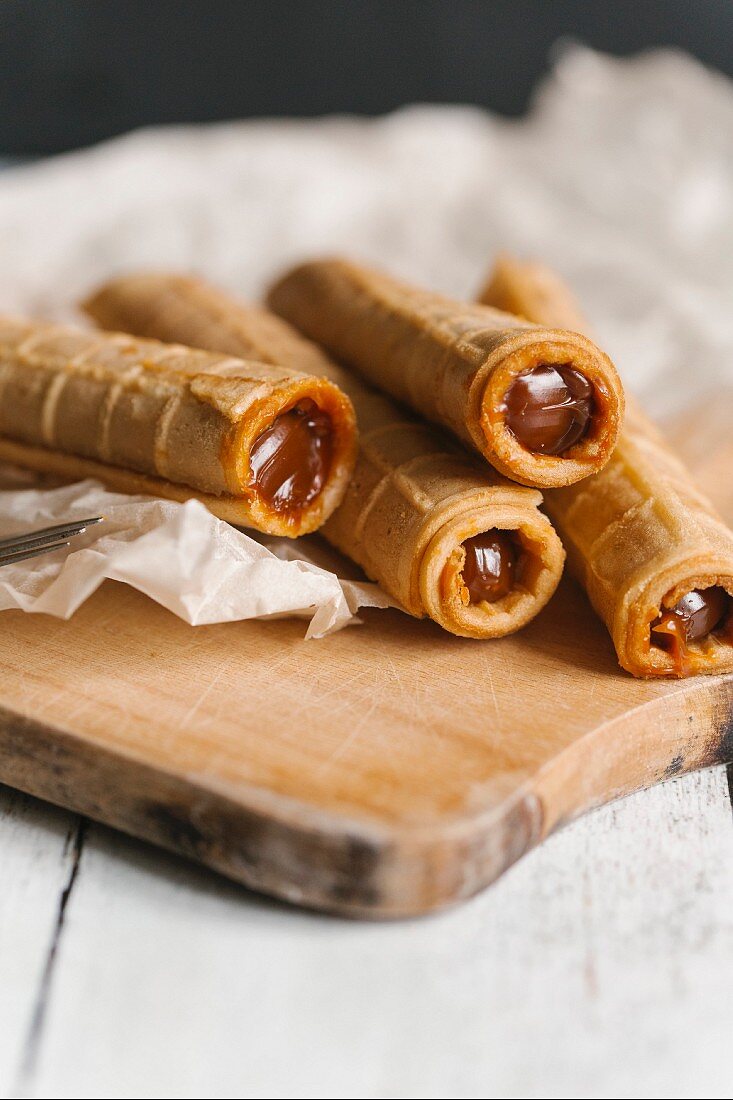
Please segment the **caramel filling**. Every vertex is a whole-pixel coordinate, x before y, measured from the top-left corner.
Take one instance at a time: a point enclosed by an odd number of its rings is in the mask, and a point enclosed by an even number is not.
[[[682,674],[685,670],[689,643],[700,640],[723,625],[729,609],[729,599],[726,591],[718,586],[702,590],[693,590],[680,599],[674,607],[661,613],[651,625],[653,643],[668,651],[671,655],[677,672]]]
[[[580,441],[589,429],[594,409],[594,395],[592,383],[581,373],[568,364],[558,365],[540,365],[518,375],[508,389],[505,400],[505,420],[509,429],[520,443],[529,451],[540,454],[559,455]]]
[[[465,560],[462,570],[463,583],[468,591],[471,603],[478,603],[482,601],[495,602],[507,595],[514,585],[522,557],[521,552],[514,538],[507,532],[493,530],[474,536],[464,542]]]
[[[309,398],[301,400],[292,408],[276,417],[272,424],[257,437],[250,450],[250,464],[252,480],[259,495],[277,512],[294,511],[308,505],[321,492],[330,472],[333,454],[333,427],[331,418]]]

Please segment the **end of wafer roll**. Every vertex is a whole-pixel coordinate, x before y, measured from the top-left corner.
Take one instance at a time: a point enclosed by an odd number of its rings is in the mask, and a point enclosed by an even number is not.
[[[329,258],[303,263],[280,278],[269,290],[268,302],[275,311],[367,378],[371,383],[450,431],[481,454],[494,468],[512,480],[531,487],[555,487],[576,482],[602,468],[616,444],[624,412],[623,388],[611,360],[585,334],[533,324],[484,304],[462,302],[409,285],[386,274],[343,259]]]
[[[548,477],[539,482],[543,487],[554,488],[574,483],[604,467],[616,446],[622,425],[625,405],[624,392],[616,371],[608,358],[584,334],[585,322],[573,295],[550,271],[539,264],[521,264],[506,254],[500,254],[490,275],[477,297],[477,302],[527,320],[531,324],[553,330],[547,347],[533,347],[527,361],[514,364],[513,377],[540,364],[557,364],[570,363],[592,383],[595,408],[589,430],[579,446],[568,450],[562,455],[562,463],[553,470],[551,462],[544,462]],[[502,432],[500,427],[496,446],[501,450],[506,449],[508,463],[526,463],[527,459],[515,450],[515,438]],[[537,463],[541,465],[547,456],[535,456]],[[498,403],[506,406],[506,390],[504,398]],[[563,310],[558,314],[558,300]]]
[[[468,454],[462,453],[425,425],[401,420],[398,414],[390,413],[362,437],[362,458],[342,504],[322,530],[330,542],[360,564],[370,578],[378,582],[414,617],[428,616],[453,635],[478,639],[497,638],[515,632],[534,618],[550,599],[560,580],[566,556],[552,524],[539,509],[542,495],[484,470]]]
[[[274,366],[122,334],[96,332],[0,317],[0,353],[4,364],[0,407],[0,444],[12,446],[23,465],[63,476],[73,467],[76,476],[93,476],[122,491],[139,492],[141,477],[157,494],[178,500],[196,496],[223,518],[272,534],[291,537],[317,530],[340,503],[353,469],[357,451],[356,417],[350,400],[332,381]]]
[[[329,379],[306,375],[292,375],[275,386],[255,404],[239,422],[232,416],[235,427],[222,457],[231,471],[230,490],[235,499],[247,500],[249,525],[266,533],[289,537],[297,537],[318,530],[343,500],[355,464],[358,448],[356,416],[351,400]],[[205,393],[208,379],[198,389]]]
[[[696,486],[688,470],[635,404],[610,465],[590,481],[547,494],[545,504],[567,548],[569,565],[609,630],[621,666],[636,677],[650,678],[733,672],[733,534]]]
[[[230,472],[228,489],[234,496],[246,499],[250,525],[267,533],[293,537],[314,532],[328,519],[343,497],[354,467],[358,448],[356,416],[350,399],[333,380],[322,377],[322,364],[317,356],[306,359],[295,369],[263,355],[232,326],[227,307],[219,293],[196,278],[180,274],[144,272],[118,276],[96,288],[81,304],[81,308],[100,328],[211,350],[240,359],[255,381],[273,375],[273,384],[260,386],[261,396],[248,411],[248,415],[235,420],[237,427],[229,442],[226,466]],[[282,487],[289,483],[303,488],[303,476],[292,463],[306,444],[308,432],[326,460],[327,469],[311,471],[323,482],[321,488],[295,507],[286,507],[271,493],[264,492],[263,480],[278,490],[275,465],[280,460]],[[206,325],[207,345],[200,343],[202,321]],[[293,431],[285,438],[289,424]],[[221,385],[215,377],[211,385]]]
[[[729,673],[733,668],[733,580],[730,557],[716,552],[712,548],[706,553],[691,554],[687,561],[676,562],[628,591],[614,609],[610,622],[610,630],[621,666],[633,675],[642,678],[677,678],[701,674]],[[714,629],[698,638],[683,640],[681,633],[677,635],[678,644],[668,648],[658,643],[666,638],[653,628],[665,616],[674,625],[678,619],[671,611],[691,594],[705,594],[711,592],[720,593],[727,607],[722,620]]]
[[[623,388],[611,360],[587,336],[568,330],[529,327],[508,335],[492,352],[479,371],[468,394],[476,446],[499,472],[523,485],[551,489],[576,483],[604,468],[617,443],[622,425],[625,405]],[[542,450],[545,414],[578,404],[582,425],[578,439],[571,439],[559,450]],[[531,412],[534,399],[543,406],[538,413]],[[529,419],[534,416],[539,427],[532,428]]]
[[[528,509],[526,499],[517,507],[509,489],[504,500],[497,499],[487,506],[466,498],[455,511],[433,517],[435,529],[418,560],[415,579],[423,608],[430,617],[445,629],[458,636],[482,639],[503,637],[524,627],[543,609],[556,589],[563,571],[565,554],[554,528],[538,507]],[[471,554],[479,563],[483,554],[497,555],[497,551],[509,555],[513,574],[506,593],[490,601],[478,599],[467,572]]]

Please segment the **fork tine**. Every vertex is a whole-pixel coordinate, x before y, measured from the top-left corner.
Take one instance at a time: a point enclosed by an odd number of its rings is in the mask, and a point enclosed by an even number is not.
[[[0,553],[5,550],[20,550],[50,543],[62,538],[74,536],[82,533],[89,527],[102,521],[103,517],[95,517],[93,518],[57,525],[23,534],[0,539]]]
[[[0,551],[0,567],[14,563],[70,546],[69,540],[48,545],[42,545],[21,551],[10,552],[9,550]]]
[[[49,529],[47,533],[41,532],[33,532],[25,536],[19,536],[14,539],[0,542],[0,555],[6,552],[16,552],[52,544],[63,539],[76,536],[86,531],[85,527],[65,525],[64,527]]]

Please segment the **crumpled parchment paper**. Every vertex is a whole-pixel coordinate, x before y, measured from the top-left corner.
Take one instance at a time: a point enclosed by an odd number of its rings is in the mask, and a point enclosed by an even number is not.
[[[562,54],[527,119],[511,122],[465,107],[411,107],[384,118],[232,123],[141,131],[84,151],[0,173],[0,310],[79,321],[74,304],[98,282],[119,271],[147,267],[194,270],[246,297],[259,298],[267,282],[287,265],[313,253],[347,252],[449,293],[472,296],[498,248],[535,256],[555,266],[577,289],[601,343],[614,358],[629,388],[640,393],[653,413],[669,413],[733,377],[733,247],[733,96],[729,82],[682,55],[665,50],[621,61],[575,47]],[[312,615],[309,634],[322,634],[348,623],[360,604],[388,605],[376,586],[339,581],[340,566],[321,568],[310,563],[323,550],[312,541],[255,540],[216,520],[200,507],[119,497],[86,483],[66,489],[0,493],[0,535],[103,511],[108,522],[85,535],[76,550],[0,570],[0,606],[68,615],[107,577],[126,581],[193,623],[282,614]]]
[[[7,536],[67,521],[104,516],[104,521],[73,540],[73,550],[64,549],[0,569],[0,610],[13,608],[68,618],[107,578],[130,584],[193,625],[287,615],[310,618],[307,637],[320,637],[348,624],[360,606],[389,606],[379,587],[345,580],[286,549],[280,555],[212,515],[199,501],[191,500],[184,504],[108,492],[92,480],[54,488],[30,488],[0,491],[0,530]],[[275,547],[286,540],[270,540]]]

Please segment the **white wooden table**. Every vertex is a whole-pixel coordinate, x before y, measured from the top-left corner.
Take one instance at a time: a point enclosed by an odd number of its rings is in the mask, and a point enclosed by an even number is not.
[[[54,1097],[500,1097],[729,1096],[733,967],[733,820],[725,771],[717,770],[684,778],[606,808],[552,838],[475,901],[442,916],[395,924],[352,923],[290,909],[249,893],[178,859],[5,789],[0,790],[0,1081],[3,1096]]]

